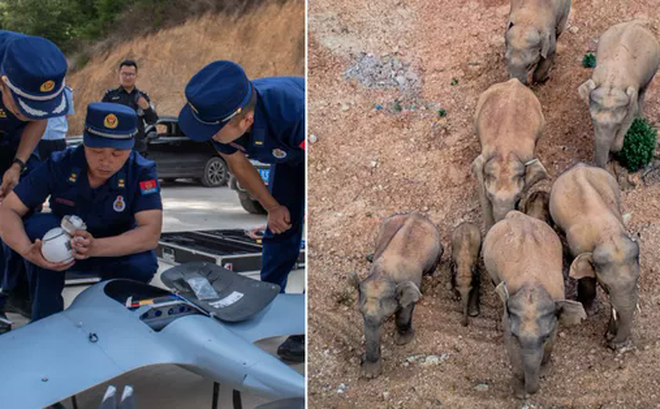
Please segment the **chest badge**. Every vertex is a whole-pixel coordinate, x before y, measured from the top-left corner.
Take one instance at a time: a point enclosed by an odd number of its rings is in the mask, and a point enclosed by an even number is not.
[[[0,118],[7,118],[7,114],[6,113],[3,109],[0,109]]]
[[[72,172],[68,179],[70,183],[76,183],[77,179],[77,174],[76,172]]]
[[[120,212],[124,211],[126,206],[125,203],[123,196],[120,195],[119,194],[113,204],[113,208],[116,212]]]
[[[273,156],[278,159],[282,159],[286,157],[287,155],[288,154],[284,151],[278,148],[276,148],[272,150],[272,152]]]

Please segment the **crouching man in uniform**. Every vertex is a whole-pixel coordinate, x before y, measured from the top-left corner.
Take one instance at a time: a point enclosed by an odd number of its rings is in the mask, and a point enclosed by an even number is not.
[[[35,170],[10,193],[0,206],[0,234],[5,244],[5,251],[14,251],[25,259],[32,304],[32,321],[38,320],[63,310],[62,294],[66,271],[100,275],[102,279],[127,278],[146,283],[150,282],[157,270],[157,261],[154,250],[160,237],[162,222],[162,205],[155,164],[132,151],[138,122],[135,111],[128,107],[110,103],[91,103],[87,109],[83,145],[57,153]],[[67,215],[76,215],[86,223],[87,230],[75,230],[71,244],[75,259],[65,263],[52,263],[43,258],[41,239],[49,229],[60,226],[62,218]],[[21,219],[29,210],[42,204],[50,194],[51,213],[37,214]]]

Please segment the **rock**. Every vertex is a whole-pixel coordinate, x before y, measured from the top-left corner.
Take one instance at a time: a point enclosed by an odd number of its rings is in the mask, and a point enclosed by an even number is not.
[[[559,334],[560,339],[561,338],[565,338],[566,335],[565,332],[561,331]]]
[[[384,401],[388,401],[389,399],[390,393],[386,391],[384,392],[383,392],[382,396]]]
[[[309,138],[310,143],[315,143],[317,140],[317,136],[315,134],[311,134],[310,133]]]
[[[574,34],[578,33],[579,29],[577,26],[573,26],[569,27],[568,31],[573,34]]]
[[[377,160],[373,160],[370,163],[370,165],[372,168],[376,168],[378,166],[378,162]]]
[[[349,110],[350,108],[350,106],[348,104],[344,103],[342,103],[341,109],[345,112]]]
[[[479,384],[474,388],[479,392],[486,392],[489,390],[489,386],[486,384]]]
[[[440,362],[440,357],[439,357],[435,355],[430,355],[426,357],[426,359],[422,362],[422,366],[428,366],[435,365],[439,365],[441,361]]]
[[[337,389],[337,393],[339,394],[343,394],[346,388],[346,385],[342,383],[342,384],[339,385]]]

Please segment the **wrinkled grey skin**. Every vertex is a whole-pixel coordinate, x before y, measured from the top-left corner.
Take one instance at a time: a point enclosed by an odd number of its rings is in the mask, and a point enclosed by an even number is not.
[[[417,212],[407,214],[388,217],[381,225],[376,243],[370,275],[361,282],[355,272],[350,275],[350,282],[358,291],[358,305],[364,321],[364,332],[366,344],[366,355],[362,367],[362,375],[368,378],[378,377],[382,369],[380,342],[381,328],[384,322],[394,314],[396,329],[394,339],[397,344],[404,345],[413,339],[412,317],[415,304],[421,298],[420,287],[423,274],[429,274],[433,272],[443,253],[439,230],[429,219]]]
[[[505,343],[515,377],[524,382],[524,389],[527,394],[534,394],[539,390],[539,378],[547,372],[551,354],[555,342],[557,331],[557,307],[547,291],[540,286],[527,285],[514,294],[506,301],[502,319]],[[530,320],[530,316],[535,318]]]
[[[606,337],[610,348],[616,349],[629,344],[634,314],[638,299],[638,281],[640,273],[639,258],[639,245],[628,235],[620,209],[620,189],[615,179],[606,170],[583,164],[578,164],[558,177],[553,186],[550,199],[550,210],[552,218],[559,228],[565,232],[570,252],[575,258],[570,267],[569,276],[578,280],[578,298],[583,304],[586,310],[593,314],[596,310],[596,285],[598,282],[609,296],[612,309]]]
[[[471,169],[478,182],[477,190],[487,232],[495,222],[503,219],[508,212],[517,208],[523,194],[537,182],[548,177],[548,173],[539,159],[535,157],[536,146],[545,123],[540,102],[531,90],[520,83],[517,79],[513,78],[506,82],[492,85],[480,96],[475,113],[475,128],[481,147],[481,154],[472,162]]]
[[[582,99],[589,107],[595,132],[595,163],[605,169],[611,152],[619,152],[623,147],[625,136],[636,116],[643,116],[644,95],[660,65],[660,47],[653,34],[641,25],[642,23],[633,21],[612,26],[600,38],[597,53],[597,64],[591,77],[577,89]]]
[[[517,211],[512,211],[501,221],[494,225],[485,238],[483,246],[484,263],[504,307],[502,321],[505,343],[511,362],[516,382],[517,394],[534,394],[539,389],[539,379],[546,370],[555,340],[558,320],[565,324],[575,324],[587,317],[581,303],[565,299],[562,271],[562,247],[558,236],[548,224]]]
[[[512,0],[510,13],[505,34],[506,52],[505,56],[510,77],[517,78],[522,84],[527,84],[529,72],[533,69],[533,82],[543,82],[548,79],[550,70],[556,53],[556,42],[560,35],[566,27],[571,5],[570,0]]]

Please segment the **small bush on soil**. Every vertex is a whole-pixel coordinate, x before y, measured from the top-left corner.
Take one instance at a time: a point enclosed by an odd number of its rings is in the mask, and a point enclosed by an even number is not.
[[[594,68],[596,65],[596,58],[593,53],[587,53],[589,54],[585,54],[583,59],[582,64],[584,68]]]
[[[641,118],[636,118],[627,133],[624,140],[624,144],[620,152],[616,155],[616,159],[626,168],[631,171],[636,171],[647,165],[653,159],[656,143],[657,129],[645,119]]]
[[[456,78],[452,78],[450,85],[453,86],[459,85],[458,84],[458,80]]]
[[[441,117],[446,117],[447,113],[445,109],[440,109],[438,112],[438,116]]]

